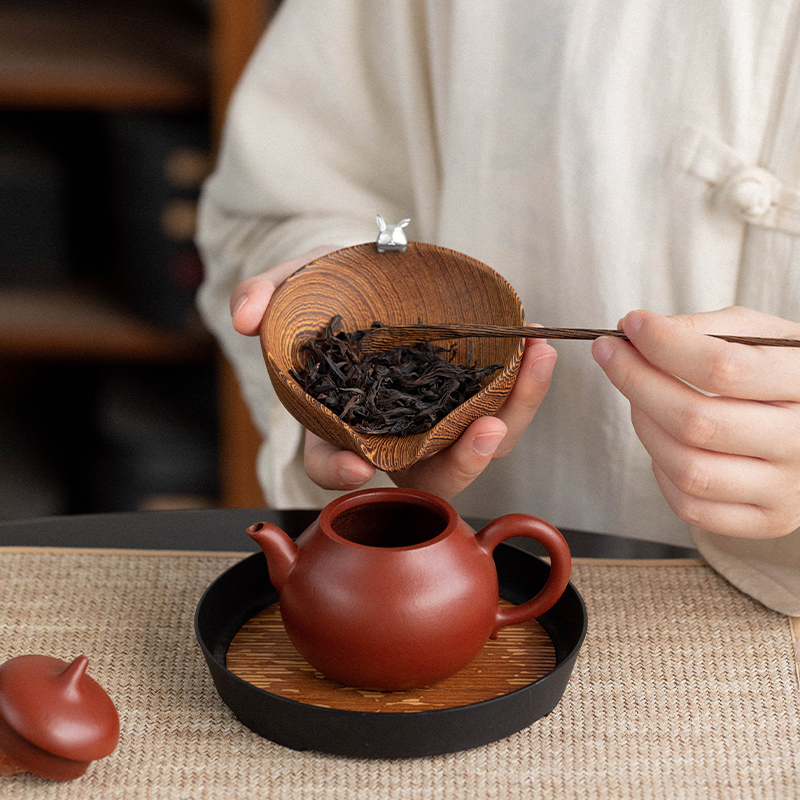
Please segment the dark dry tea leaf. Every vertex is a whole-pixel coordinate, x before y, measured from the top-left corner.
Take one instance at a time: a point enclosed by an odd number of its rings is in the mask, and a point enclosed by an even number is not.
[[[438,347],[426,342],[375,353],[363,354],[359,346],[364,331],[343,332],[341,316],[336,315],[316,337],[304,343],[305,365],[302,371],[290,370],[291,375],[308,393],[360,433],[405,436],[420,433],[429,429],[454,409],[479,391],[483,380],[501,368],[501,363],[478,369],[473,363],[463,365],[452,362],[455,350]],[[373,322],[373,327],[381,327],[381,322]]]

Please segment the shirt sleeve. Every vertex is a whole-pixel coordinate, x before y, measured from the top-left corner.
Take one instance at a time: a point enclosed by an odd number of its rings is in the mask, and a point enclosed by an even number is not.
[[[800,529],[780,538],[770,539],[746,539],[712,533],[692,527],[691,532],[696,545],[705,560],[734,586],[775,611],[791,616],[800,616]]]
[[[201,195],[197,240],[206,270],[198,300],[201,315],[234,368],[255,423],[265,440],[259,459],[259,479],[272,507],[318,507],[332,498],[310,482],[302,469],[302,431],[277,400],[271,387],[257,340],[236,334],[230,322],[229,297],[236,283],[320,245],[346,246],[376,239],[375,214],[380,213],[389,221],[430,215],[427,198],[435,196],[435,150],[425,58],[425,27],[416,3],[367,4],[350,1],[330,3],[313,0],[286,0],[253,55],[232,98],[225,121],[217,164]]]

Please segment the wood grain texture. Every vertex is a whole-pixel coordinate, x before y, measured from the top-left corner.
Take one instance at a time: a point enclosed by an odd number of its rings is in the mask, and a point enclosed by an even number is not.
[[[524,326],[524,314],[519,297],[507,281],[488,266],[465,255],[441,247],[411,242],[406,251],[379,253],[373,242],[335,251],[298,270],[281,285],[272,297],[261,328],[262,349],[272,384],[283,405],[303,426],[330,442],[358,453],[378,468],[390,472],[404,469],[453,443],[476,418],[496,412],[513,386],[523,351],[522,339],[498,339],[454,340],[457,363],[467,363],[470,352],[477,367],[498,363],[504,365],[480,391],[425,433],[403,437],[360,434],[307,394],[291,376],[289,369],[301,367],[301,344],[316,335],[337,313],[342,316],[346,331],[368,328],[375,319],[389,325],[406,325],[431,320],[447,323],[471,322],[512,326]]]
[[[358,711],[387,712],[429,711],[456,707],[491,699],[519,689],[548,674],[556,665],[555,649],[546,632],[535,620],[502,629],[497,640],[489,640],[477,657],[458,673],[431,687],[399,692],[382,692],[357,689],[329,680],[304,661],[295,649],[284,630],[278,602],[269,606],[246,623],[235,636],[227,652],[226,665],[229,670],[250,684],[276,695],[319,707]],[[504,600],[500,605],[509,606]]]

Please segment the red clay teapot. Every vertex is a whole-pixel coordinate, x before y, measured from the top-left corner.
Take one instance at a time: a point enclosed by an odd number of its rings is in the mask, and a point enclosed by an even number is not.
[[[569,582],[571,563],[569,547],[560,533],[545,521],[519,513],[499,517],[476,533],[446,501],[426,492],[396,488],[362,490],[338,498],[325,507],[316,521],[295,542],[276,526],[260,521],[246,530],[266,554],[270,580],[279,593],[281,613],[287,634],[305,660],[329,678],[350,686],[385,691],[403,690],[431,685],[463,668],[501,628],[540,616],[558,600]],[[501,607],[498,603],[498,579],[491,551],[501,542],[513,536],[527,536],[543,544],[551,558],[550,576],[540,593],[519,606]]]

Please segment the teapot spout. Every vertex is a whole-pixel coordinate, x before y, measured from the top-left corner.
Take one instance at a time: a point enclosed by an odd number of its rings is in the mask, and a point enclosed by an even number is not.
[[[258,522],[247,528],[246,532],[262,549],[266,557],[270,580],[275,587],[280,593],[296,561],[299,549],[297,544],[283,531],[270,523]]]

